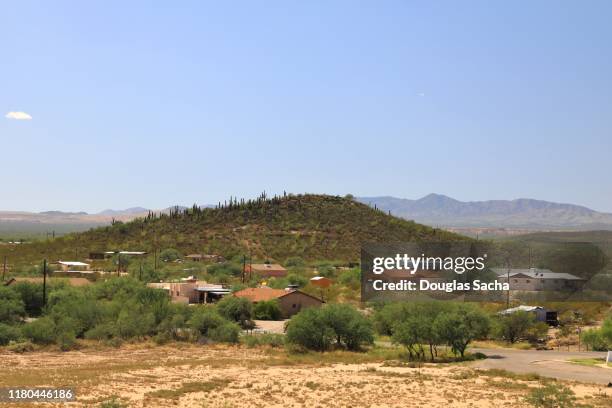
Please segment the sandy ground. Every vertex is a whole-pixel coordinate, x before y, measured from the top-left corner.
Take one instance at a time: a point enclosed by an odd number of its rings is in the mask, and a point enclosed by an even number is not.
[[[304,361],[297,361],[287,357],[283,351],[223,346],[172,345],[160,347],[127,345],[117,349],[89,350],[66,352],[0,353],[0,386],[70,386],[76,389],[77,401],[69,407],[95,407],[115,396],[124,404],[132,407],[347,407],[527,407],[524,398],[530,390],[541,385],[537,380],[529,381],[486,374],[467,365],[427,365],[417,368],[388,363],[358,363],[346,360],[342,363],[323,363],[327,355]],[[595,407],[611,406],[612,389],[592,384],[564,383],[569,385],[581,399]],[[12,405],[18,407],[35,406],[21,403]]]

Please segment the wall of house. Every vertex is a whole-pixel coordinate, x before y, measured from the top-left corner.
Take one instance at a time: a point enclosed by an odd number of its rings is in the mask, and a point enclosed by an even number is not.
[[[323,304],[321,301],[300,292],[293,292],[278,299],[280,308],[285,318],[291,317],[293,315],[306,308],[311,307],[319,307]]]

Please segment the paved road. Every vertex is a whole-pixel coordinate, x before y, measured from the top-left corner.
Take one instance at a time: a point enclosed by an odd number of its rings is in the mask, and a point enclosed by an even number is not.
[[[568,362],[569,359],[590,358],[605,358],[606,352],[575,352],[498,349],[473,348],[469,351],[484,353],[489,358],[472,363],[474,367],[488,369],[498,368],[518,373],[536,373],[547,377],[593,383],[606,384],[612,381],[612,369],[600,367],[585,366]]]

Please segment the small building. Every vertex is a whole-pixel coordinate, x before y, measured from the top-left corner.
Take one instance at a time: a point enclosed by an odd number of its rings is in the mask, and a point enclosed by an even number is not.
[[[85,271],[89,271],[90,267],[90,264],[82,262],[76,261],[61,261],[61,260],[56,263],[61,267],[61,268],[63,272],[69,272],[73,271],[78,272]]]
[[[199,254],[190,254],[185,256],[185,259],[189,261],[196,262],[201,262],[203,259],[203,255]]]
[[[234,296],[245,298],[255,304],[261,301],[277,300],[282,314],[284,318],[289,318],[303,309],[310,307],[320,307],[324,302],[318,298],[298,290],[288,289],[274,289],[266,287],[261,287],[257,288],[248,288],[235,292]]]
[[[262,277],[283,277],[287,276],[287,271],[284,267],[279,264],[266,264],[249,264],[245,266],[246,273],[252,274],[256,274]]]
[[[192,276],[181,279],[181,282],[162,282],[148,283],[147,286],[151,288],[165,290],[170,298],[172,302],[191,304],[214,303],[221,299],[222,297],[231,293],[230,289],[225,288],[221,285],[217,284],[210,284],[204,281],[198,281]]]
[[[85,278],[76,277],[72,278],[54,278],[48,277],[46,281],[48,284],[51,283],[66,282],[68,285],[76,287],[86,286],[92,284],[92,282]],[[14,277],[5,282],[4,281],[4,285],[7,286],[23,282],[27,282],[35,284],[43,284],[43,277]]]
[[[322,288],[328,288],[333,283],[332,280],[326,277],[320,276],[316,276],[310,279],[310,283],[315,286]]]
[[[498,313],[501,315],[506,315],[515,313],[521,311],[534,314],[536,321],[544,322],[552,326],[556,326],[559,324],[558,319],[558,312],[549,310],[539,306],[530,306],[522,305],[520,306],[504,310]]]
[[[511,290],[524,291],[574,291],[580,289],[587,280],[568,273],[561,273],[555,272],[545,269],[529,268],[531,269],[509,269],[497,268],[493,270],[498,276],[497,280],[503,283],[508,282]]]

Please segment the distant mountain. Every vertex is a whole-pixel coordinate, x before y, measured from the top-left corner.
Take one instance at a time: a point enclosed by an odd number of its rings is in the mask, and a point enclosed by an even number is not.
[[[396,198],[388,196],[374,197],[357,197],[357,201],[388,211],[393,215],[429,225],[444,227],[465,228],[481,227],[486,228],[520,228],[542,230],[569,229],[590,230],[601,229],[612,230],[612,214],[598,212],[582,206],[570,204],[564,204],[532,199],[498,200],[464,202],[439,194],[430,194],[422,198],[416,200]]]
[[[98,213],[97,215],[112,216],[126,215],[130,215],[146,213],[150,210],[149,209],[141,207],[134,207],[126,209],[122,210],[119,210],[107,209]]]

